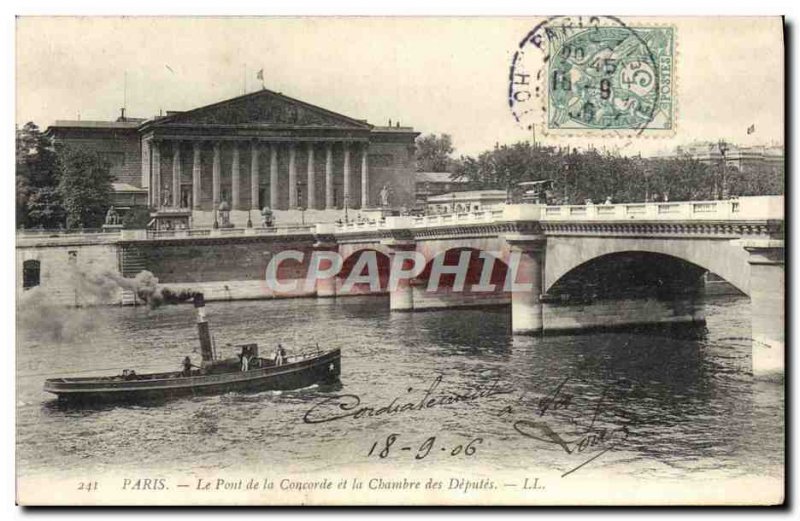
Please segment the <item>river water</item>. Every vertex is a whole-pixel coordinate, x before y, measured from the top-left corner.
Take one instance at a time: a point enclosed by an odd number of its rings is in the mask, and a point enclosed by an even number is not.
[[[41,389],[46,377],[118,373],[123,369],[176,371],[186,353],[199,361],[193,307],[185,305],[155,309],[111,307],[71,310],[61,341],[53,341],[51,330],[33,331],[20,327],[17,344],[17,459],[19,476],[153,470],[196,475],[209,471],[223,472],[251,465],[255,468],[289,468],[298,472],[337,471],[351,465],[389,462],[397,469],[443,468],[511,471],[539,466],[568,473],[602,446],[587,451],[585,458],[568,453],[559,445],[521,434],[519,429],[541,434],[530,422],[542,421],[564,436],[592,429],[606,429],[615,447],[585,466],[617,475],[662,479],[685,477],[783,475],[783,393],[781,385],[753,381],[750,371],[749,302],[746,298],[716,297],[706,302],[707,327],[699,331],[672,332],[652,331],[607,332],[537,338],[511,336],[509,308],[390,313],[386,297],[355,297],[336,300],[303,299],[210,303],[206,309],[217,344],[255,341],[271,350],[278,341],[293,351],[312,346],[342,349],[341,386],[294,391],[179,399],[155,406],[120,405],[87,409],[63,408]],[[430,396],[490,394],[465,401],[398,413],[312,423],[342,412],[339,408],[318,406],[321,400],[343,394],[359,396],[362,405],[377,408],[393,403],[419,402],[433,384]],[[383,459],[379,455],[391,433],[397,438]]]

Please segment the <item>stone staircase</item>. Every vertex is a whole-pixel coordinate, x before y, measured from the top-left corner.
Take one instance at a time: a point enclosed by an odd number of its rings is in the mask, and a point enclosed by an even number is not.
[[[128,277],[133,277],[143,270],[147,269],[146,262],[146,258],[138,246],[130,244],[126,244],[122,248],[120,260],[120,271],[123,276]]]
[[[133,278],[140,272],[147,269],[146,259],[139,247],[135,245],[127,244],[122,247],[120,258],[120,273],[127,278]],[[123,289],[120,293],[120,305],[125,306],[142,304],[142,302],[132,290]]]

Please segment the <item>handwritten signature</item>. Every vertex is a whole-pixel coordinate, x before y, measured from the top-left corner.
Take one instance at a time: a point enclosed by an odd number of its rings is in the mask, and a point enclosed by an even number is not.
[[[322,400],[309,409],[302,418],[305,424],[316,424],[341,420],[349,418],[355,420],[367,418],[373,418],[385,415],[389,416],[406,413],[425,410],[452,404],[464,402],[472,402],[498,395],[514,392],[509,388],[504,388],[499,385],[499,380],[494,380],[488,385],[477,385],[474,389],[460,393],[452,391],[438,391],[443,379],[442,375],[437,375],[418,400],[409,401],[408,397],[397,396],[387,404],[380,406],[363,406],[361,397],[355,394],[345,394],[331,396]],[[415,389],[408,387],[407,394],[413,393]]]
[[[582,428],[580,418],[571,418],[570,422],[579,428],[568,433],[559,432],[553,424],[542,418],[551,417],[553,411],[575,410],[575,396],[565,391],[565,386],[571,378],[567,377],[551,392],[539,400],[535,409],[537,419],[523,419],[515,421],[513,425],[514,430],[525,437],[545,443],[559,446],[569,455],[593,453],[590,457],[562,475],[562,477],[568,476],[626,441],[630,435],[629,424],[610,427],[602,427],[596,422],[604,410],[604,406],[612,390],[623,388],[623,382],[605,386],[600,397],[591,409],[591,421]]]

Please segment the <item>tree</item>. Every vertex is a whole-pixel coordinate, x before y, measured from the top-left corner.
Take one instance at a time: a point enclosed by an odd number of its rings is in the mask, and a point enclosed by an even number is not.
[[[780,195],[784,194],[785,186],[784,173],[785,171],[783,163],[776,165],[759,165],[746,169],[741,170],[734,166],[727,166],[727,175],[729,190],[731,195],[745,196],[754,195]]]
[[[416,171],[421,172],[447,172],[451,169],[453,161],[451,156],[454,151],[451,136],[447,134],[443,134],[439,136],[432,134],[418,137],[416,141]]]
[[[670,200],[678,201],[699,200],[711,200],[714,189],[714,173],[709,165],[688,157],[650,159],[647,163],[649,175],[648,181],[651,195],[656,194],[662,196],[666,193]]]
[[[481,153],[477,158],[466,156],[454,162],[453,177],[468,181],[471,188],[478,189],[500,189],[509,191],[515,188],[520,182],[551,179],[558,180],[564,159],[561,153],[550,147],[541,148],[532,146],[526,142],[522,142],[511,145],[496,146],[493,150]]]
[[[76,228],[83,227],[92,228],[101,226],[104,221],[105,214],[112,200],[112,176],[109,163],[97,153],[70,147],[61,147],[58,154],[60,173],[58,192],[61,196],[66,214],[68,228]]]
[[[639,157],[628,157],[610,153],[602,153],[595,149],[582,151],[550,147],[531,147],[527,141],[510,145],[497,146],[493,150],[481,153],[478,157],[463,157],[455,163],[454,177],[467,180],[472,188],[483,189],[487,188],[512,190],[524,181],[553,180],[552,201],[564,204],[582,204],[589,200],[598,203],[610,198],[615,202],[639,202],[656,195],[660,198],[666,194],[670,200],[693,200],[709,198],[713,189],[713,179],[708,165],[689,158],[657,159],[643,159]]]
[[[61,221],[54,221],[59,214],[63,215],[59,198],[54,195],[53,191],[58,181],[58,163],[56,153],[49,138],[31,121],[16,131],[16,160],[15,164],[16,186],[16,210],[17,224],[27,227],[36,226],[52,227]],[[31,213],[31,204],[37,208]]]
[[[27,203],[27,211],[28,219],[37,226],[41,226],[45,228],[56,228],[63,227],[65,222],[66,213],[62,203],[61,195],[56,187],[41,187],[30,194]]]

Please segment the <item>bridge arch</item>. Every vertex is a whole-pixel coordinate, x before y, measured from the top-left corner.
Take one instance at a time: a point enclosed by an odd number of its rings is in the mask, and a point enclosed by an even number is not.
[[[487,251],[467,246],[457,246],[433,252],[429,251],[426,257],[427,262],[422,272],[416,278],[413,284],[413,309],[432,309],[450,307],[464,307],[494,305],[505,305],[510,303],[510,293],[504,290],[504,286],[508,271],[508,266],[501,252]],[[454,273],[447,273],[448,269],[461,265],[462,254],[467,266],[466,271],[459,277]],[[438,280],[432,280],[435,263],[440,263],[444,269],[439,275]],[[457,277],[463,280],[463,287],[457,287]]]
[[[749,253],[741,246],[731,241],[696,239],[644,240],[632,238],[594,238],[590,237],[570,238],[550,237],[547,243],[543,293],[549,292],[560,279],[580,266],[596,259],[610,255],[628,252],[661,255],[681,260],[718,275],[731,284],[744,294],[750,296],[750,278]]]
[[[694,297],[702,287],[702,277],[706,269],[682,259],[658,253],[626,251],[599,256],[577,266],[558,279],[546,292],[547,300],[565,302],[571,301],[592,302],[598,300],[613,300],[620,301],[633,298],[655,298],[659,300],[673,300],[677,297]]]
[[[377,247],[362,248],[351,252],[347,257],[342,257],[342,267],[336,276],[337,292],[340,296],[346,295],[386,294],[388,288],[391,260],[385,249],[376,244]],[[377,276],[372,283],[360,282],[347,286],[348,278],[352,276],[357,277],[362,276],[363,278]],[[374,259],[367,258],[374,255]]]
[[[501,252],[487,251],[468,246],[454,246],[442,250],[428,257],[424,270],[417,278],[422,281],[429,281],[434,264],[439,258],[445,267],[452,267],[458,265],[463,252],[470,252],[468,268],[465,277],[465,288],[479,284],[483,275],[485,263],[492,258],[492,270],[489,274],[488,284],[493,284],[501,288],[503,287],[508,269],[508,265]],[[445,273],[439,278],[442,285],[449,287],[455,282],[456,275]]]

